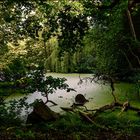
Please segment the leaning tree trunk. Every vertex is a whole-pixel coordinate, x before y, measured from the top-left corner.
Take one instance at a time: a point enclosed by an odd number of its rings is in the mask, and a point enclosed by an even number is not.
[[[117,101],[116,97],[114,93],[115,89],[114,86],[114,82],[112,78],[110,78],[110,81],[111,93],[113,97],[115,104]]]
[[[132,19],[131,14],[128,8],[127,13],[127,15],[130,27],[132,35],[135,40],[137,39],[136,34],[134,27],[134,25]]]
[[[136,32],[134,26],[131,14],[129,9],[127,9],[127,15],[128,19],[131,32],[132,35],[135,41],[137,40]],[[140,67],[140,60],[138,56],[133,52],[130,46],[129,45],[129,50],[131,53],[136,59]]]

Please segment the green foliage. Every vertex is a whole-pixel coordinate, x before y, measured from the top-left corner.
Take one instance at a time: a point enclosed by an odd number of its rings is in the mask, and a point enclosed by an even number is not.
[[[27,85],[24,87],[25,89],[28,93],[32,93],[36,91],[41,92],[42,95],[47,98],[47,102],[48,100],[48,94],[52,94],[53,93],[57,90],[59,89],[62,90],[67,90],[65,91],[69,92],[74,89],[70,88],[69,88],[68,84],[64,83],[66,82],[66,79],[64,78],[55,78],[51,76],[45,76],[44,72],[44,68],[42,67],[36,67],[35,69],[30,71],[30,73],[28,73],[27,78]]]
[[[89,32],[88,38],[89,37],[90,38],[90,42],[93,42],[94,46],[97,71],[104,74],[114,75],[115,73],[120,74],[124,73],[125,70],[129,69],[128,63],[124,55],[125,52],[127,56],[127,53],[125,49],[126,48],[128,49],[127,43],[126,39],[130,37],[130,33],[128,32],[126,32],[125,25],[125,21],[127,20],[125,16],[126,7],[127,3],[126,2],[122,2],[119,6],[118,4],[114,9],[111,9],[111,11],[104,11],[104,13],[102,14],[102,20],[98,19],[96,23],[96,20],[95,23],[93,27]],[[101,16],[101,15],[97,15],[100,16]],[[100,20],[100,24],[99,22]]]
[[[104,124],[106,126],[110,126],[108,127],[117,133],[124,134],[125,134],[129,136],[129,135],[133,135],[137,134],[137,133],[140,129],[140,125],[138,125],[139,123],[139,117],[135,112],[131,111],[124,112],[120,115],[119,116],[120,112],[120,109],[117,109],[112,112],[113,111],[107,111],[99,115],[96,119],[96,121],[100,123],[100,124]]]
[[[66,114],[63,118],[55,123],[54,124],[54,125],[50,127],[60,129],[68,133],[69,132],[74,131],[72,130],[77,131],[81,128],[82,130],[81,125],[81,120],[79,116],[79,115]]]
[[[81,44],[82,42],[81,41],[84,36],[86,31],[88,28],[87,20],[85,16],[80,13],[79,15],[72,15],[71,12],[72,7],[70,5],[66,5],[64,8],[64,10],[59,13],[59,17],[60,19],[59,23],[60,25],[61,33],[58,37],[59,46],[62,47],[62,51],[73,52],[74,52],[79,48],[80,48],[82,44]]]
[[[83,132],[88,133],[88,131],[92,129],[94,131],[96,127],[86,123],[87,122],[83,122],[82,118],[77,114],[65,113],[67,114],[63,115],[61,119],[56,121],[56,122],[48,124],[44,124],[47,126],[45,126],[47,130],[51,130],[50,129],[59,131],[65,133],[69,134],[75,132],[75,133],[79,132]]]
[[[23,59],[17,58],[15,58],[12,62],[8,64],[6,68],[4,69],[2,73],[3,73],[2,76],[3,78],[1,80],[3,79],[5,81],[9,81],[10,82],[15,81],[21,78],[26,75],[26,71],[25,66]]]
[[[140,92],[140,73],[136,73],[132,74],[132,76],[128,77],[127,81],[128,80],[132,82],[136,84],[135,85],[133,89],[134,90],[136,95],[137,95],[137,96],[139,100]]]
[[[139,95],[140,90],[140,86],[139,82],[140,78],[139,73],[131,73],[131,67],[139,68],[138,62],[135,62],[137,55],[139,59],[139,52],[137,52],[140,42],[133,39],[131,33],[126,16],[126,11],[128,8],[128,0],[122,1],[111,9],[100,10],[100,4],[91,0],[70,1],[66,0],[57,1],[33,0],[6,0],[0,3],[0,57],[2,57],[2,64],[0,64],[0,114],[0,125],[7,126],[22,124],[19,116],[22,112],[23,107],[29,107],[24,98],[18,101],[14,100],[8,104],[2,101],[11,93],[11,90],[22,90],[19,92],[32,93],[39,90],[48,101],[48,94],[52,94],[58,89],[65,90],[68,92],[72,90],[66,83],[66,78],[55,78],[46,75],[44,66],[49,70],[59,72],[91,72],[96,68],[97,73],[112,76],[123,77],[124,81],[126,77],[131,81],[133,80],[136,84],[135,88],[131,91]],[[119,134],[128,134],[136,133],[140,130],[139,119],[135,116],[134,112],[126,112],[120,117],[116,114],[120,112],[120,110],[112,112],[105,112],[95,119],[96,122],[107,127],[109,126],[113,131]],[[61,131],[68,134],[70,133],[74,133],[75,139],[79,139],[85,133],[88,135],[83,138],[87,139],[94,135],[93,133],[98,131],[102,134],[101,130],[95,126],[84,123],[78,115],[68,114],[54,123],[50,124],[45,124],[45,130]],[[35,138],[34,134],[31,130],[25,133],[21,130],[17,130],[16,134],[18,138]],[[140,8],[136,6],[132,11],[132,16],[137,28],[139,27],[139,18]],[[111,1],[104,0],[100,2],[107,7]],[[25,53],[18,52],[19,48]],[[135,31],[138,36],[140,31]],[[125,98],[121,95],[122,101]],[[131,93],[131,100],[133,96]]]
[[[24,132],[23,130],[19,130],[17,129],[15,133],[17,139],[18,137],[20,139],[24,137],[24,139],[35,139],[35,132],[32,132],[31,130]]]
[[[1,119],[0,124],[0,126],[7,127],[16,126],[20,126],[21,124],[22,122],[23,124],[23,120],[21,120],[21,117],[20,119],[23,110],[23,108],[26,113],[26,111],[28,112],[29,105],[28,104],[26,101],[27,98],[23,97],[25,98],[21,98],[20,100],[12,100],[9,102],[5,102],[4,100],[0,102],[0,121]]]
[[[47,66],[48,70],[60,72],[84,72],[90,71],[95,67],[102,73],[112,74],[117,73],[123,73],[130,67],[127,61],[128,61],[126,57],[131,60],[132,64],[135,60],[131,59],[129,48],[130,45],[135,53],[135,47],[133,47],[137,45],[132,45],[132,41],[133,42],[132,36],[130,32],[130,28],[128,24],[128,20],[126,17],[126,10],[128,5],[126,0],[118,4],[111,9],[101,9],[97,7],[103,5],[107,6],[110,5],[111,1],[101,1],[101,3],[96,2],[83,0],[77,1],[34,1],[9,1],[4,1],[0,7],[1,11],[1,27],[0,31],[6,34],[2,35],[2,42],[4,42],[5,46],[9,43],[11,43],[19,47],[19,40],[24,40],[26,47],[27,55],[25,55],[27,58],[27,62],[31,61],[35,61],[38,63],[43,63]],[[80,62],[79,66],[74,57],[76,51],[84,51],[84,46],[83,39],[88,31],[90,32],[89,38],[90,36],[89,42],[92,42],[94,50],[93,54],[88,52],[86,55],[82,53]],[[58,43],[55,49],[50,49],[48,42],[54,35]],[[132,13],[135,19],[139,14],[139,7],[135,7]],[[70,53],[72,58],[69,62],[69,54],[64,52],[65,51]],[[90,51],[90,47],[86,42],[86,46]],[[65,56],[63,61],[63,57],[60,58],[60,56]],[[139,64],[133,64],[136,66]],[[66,63],[70,62],[69,65]],[[31,41],[33,43],[28,43]],[[59,59],[57,55],[58,55],[59,54]],[[64,60],[67,58],[67,61]],[[93,65],[90,63],[94,63]]]

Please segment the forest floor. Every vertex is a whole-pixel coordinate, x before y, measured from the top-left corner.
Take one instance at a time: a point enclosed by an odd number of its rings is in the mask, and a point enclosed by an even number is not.
[[[7,129],[1,127],[0,138],[0,140],[6,140],[10,139],[21,140],[38,140],[36,139],[43,140],[139,140],[140,138],[140,117],[135,111],[131,111],[129,110],[125,112],[121,112],[121,108],[116,108],[112,110],[108,110],[101,113],[96,116],[91,116],[91,119],[96,123],[94,124],[89,122],[76,113],[67,113],[57,120],[52,122],[36,124],[37,125],[22,126],[18,126],[6,128]]]

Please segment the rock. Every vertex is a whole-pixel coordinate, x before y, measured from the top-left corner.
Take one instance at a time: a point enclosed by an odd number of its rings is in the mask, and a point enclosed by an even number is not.
[[[85,96],[81,94],[77,94],[75,98],[75,103],[83,105],[87,102],[89,101],[84,97]]]
[[[45,104],[41,99],[41,101],[37,100],[38,101],[35,101],[34,107],[32,112],[28,115],[26,123],[28,124],[32,123],[30,124],[36,124],[42,122],[47,122],[57,120],[59,118],[59,114],[58,114],[53,111],[46,105]]]

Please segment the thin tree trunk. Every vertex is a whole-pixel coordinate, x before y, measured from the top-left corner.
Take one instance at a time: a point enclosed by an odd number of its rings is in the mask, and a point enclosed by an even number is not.
[[[48,93],[46,91],[45,95],[46,94],[45,98],[46,96],[46,100],[45,104],[47,104],[49,102],[53,104],[54,105],[58,105],[56,103],[48,99]]]
[[[121,52],[125,57],[129,65],[129,67],[132,71],[133,67],[128,57],[125,52],[121,50]]]
[[[45,92],[46,97],[45,95],[46,99],[45,105],[46,104],[48,103],[48,94],[49,93]]]
[[[114,99],[115,104],[117,101],[116,97],[114,93],[115,90],[114,85],[113,79],[110,77],[110,81],[111,93]]]
[[[47,53],[46,43],[44,39],[43,42],[44,49],[45,57],[47,59],[48,56]]]
[[[137,38],[134,26],[132,19],[131,13],[130,12],[128,8],[127,13],[127,15],[130,27],[132,36],[133,36],[134,40],[137,40]],[[131,53],[137,60],[139,65],[140,65],[140,61],[139,57],[135,54],[134,53],[129,45],[129,49]]]
[[[132,35],[135,40],[137,39],[135,31],[134,26],[132,19],[131,14],[128,8],[127,13],[127,15],[130,27]]]

